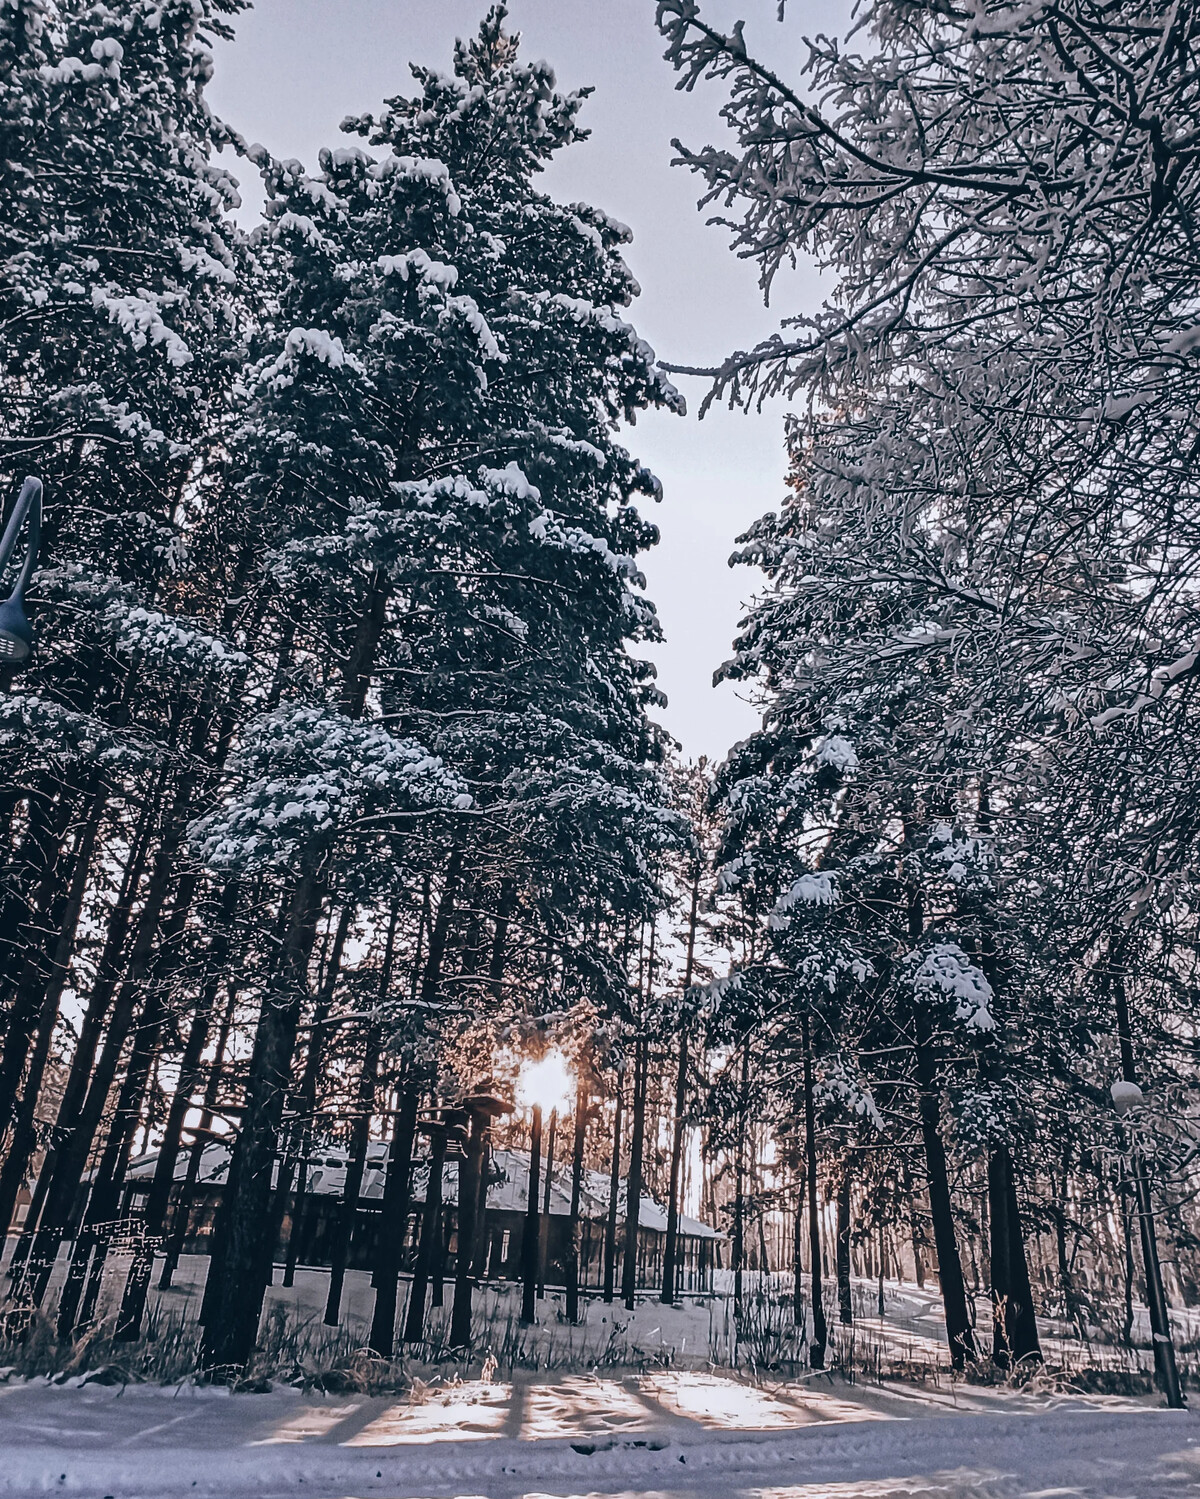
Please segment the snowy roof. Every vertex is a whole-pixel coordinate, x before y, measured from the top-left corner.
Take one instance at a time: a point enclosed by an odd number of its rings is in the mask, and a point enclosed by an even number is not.
[[[495,1211],[525,1212],[528,1203],[529,1159],[526,1152],[498,1148],[493,1151],[486,1206]],[[315,1150],[309,1165],[307,1190],[317,1195],[340,1196],[344,1190],[348,1153],[343,1147],[322,1145]],[[581,1205],[582,1217],[594,1220],[606,1217],[610,1184],[607,1174],[585,1169]],[[360,1196],[368,1201],[382,1198],[388,1148],[386,1142],[372,1142],[368,1148],[367,1164]],[[229,1164],[229,1148],[217,1140],[204,1146],[198,1177],[199,1184],[224,1184]],[[566,1216],[570,1213],[570,1167],[557,1161],[551,1174],[551,1216]],[[666,1232],[666,1209],[643,1193],[639,1218],[641,1226],[651,1231]],[[132,1161],[128,1174],[133,1180],[147,1180],[154,1174],[159,1152],[153,1149]],[[714,1239],[722,1236],[710,1226],[681,1213],[678,1232],[690,1237]],[[428,1176],[428,1161],[424,1157],[415,1160],[412,1199],[423,1202]],[[457,1204],[458,1172],[456,1162],[449,1162],[443,1178],[443,1202]],[[180,1151],[175,1159],[174,1180],[181,1181],[186,1173],[188,1152]],[[624,1182],[618,1193],[618,1209],[624,1213]],[[539,1186],[539,1198],[545,1191],[544,1173]]]

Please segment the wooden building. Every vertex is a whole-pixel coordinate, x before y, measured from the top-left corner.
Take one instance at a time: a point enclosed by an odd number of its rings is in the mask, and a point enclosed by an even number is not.
[[[484,1231],[475,1262],[481,1279],[518,1280],[527,1216],[529,1161],[525,1152],[497,1148],[489,1157]],[[276,1256],[284,1259],[293,1233],[297,1263],[312,1266],[329,1265],[345,1184],[347,1153],[339,1147],[320,1147],[309,1162],[304,1193],[293,1192],[284,1208]],[[206,1253],[229,1167],[229,1148],[216,1142],[205,1145],[187,1213],[184,1253]],[[607,1174],[585,1170],[580,1208],[580,1285],[583,1290],[600,1290],[604,1280],[604,1246],[609,1184]],[[706,1223],[680,1215],[677,1284],[681,1295],[711,1293],[714,1269],[720,1268],[723,1236]],[[351,1238],[349,1267],[368,1270],[375,1262],[388,1145],[372,1143]],[[551,1286],[564,1284],[570,1208],[570,1167],[556,1162],[551,1173],[544,1281]],[[652,1198],[643,1194],[639,1217],[638,1286],[648,1290],[659,1286],[666,1238],[666,1210]],[[457,1259],[457,1162],[448,1160],[443,1179],[442,1270],[453,1275]],[[410,1270],[420,1232],[429,1169],[426,1158],[416,1159],[402,1262]],[[138,1214],[158,1160],[152,1150],[130,1164],[124,1212]],[[182,1207],[180,1196],[187,1167],[187,1152],[181,1152],[175,1167],[176,1182],[166,1231],[174,1233]],[[624,1192],[618,1196],[617,1285],[619,1290],[625,1225]],[[544,1162],[538,1208],[544,1204]]]

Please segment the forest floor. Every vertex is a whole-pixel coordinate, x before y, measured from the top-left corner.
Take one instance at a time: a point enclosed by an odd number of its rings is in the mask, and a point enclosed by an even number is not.
[[[690,1297],[669,1308],[648,1292],[632,1311],[587,1294],[579,1326],[566,1322],[563,1293],[550,1288],[538,1304],[535,1326],[520,1326],[520,1287],[509,1283],[487,1283],[474,1293],[473,1354],[468,1360],[447,1348],[454,1283],[446,1281],[442,1305],[428,1309],[426,1346],[399,1356],[393,1371],[403,1385],[479,1373],[489,1357],[501,1374],[515,1370],[570,1373],[719,1368],[757,1374],[807,1372],[808,1325],[793,1322],[789,1277],[746,1275],[746,1315],[738,1328],[730,1294]],[[884,1282],[884,1315],[880,1317],[875,1282],[853,1282],[854,1323],[843,1328],[831,1307],[829,1366],[850,1379],[903,1378],[939,1389],[950,1382],[942,1307],[936,1283]],[[328,1271],[299,1266],[293,1287],[282,1286],[282,1267],[276,1266],[264,1312],[262,1373],[304,1378],[361,1365],[374,1299],[369,1273],[347,1272],[338,1326],[324,1325]],[[1131,1348],[1119,1339],[1122,1308],[1100,1313],[1085,1342],[1075,1329],[1045,1316],[1038,1321],[1051,1378],[1039,1381],[1042,1388],[1133,1394],[1146,1386],[1151,1363],[1150,1331],[1144,1309],[1137,1307]],[[123,1353],[119,1344],[108,1351],[132,1377],[170,1381],[192,1371],[199,1334],[197,1318],[208,1261],[204,1256],[183,1256],[169,1291],[151,1290],[143,1343]],[[1200,1309],[1172,1311],[1181,1368],[1195,1381],[1200,1374]],[[109,1258],[100,1304],[101,1328],[112,1325],[128,1265],[124,1255]],[[43,1338],[41,1357],[18,1360],[23,1372],[63,1372],[62,1351]],[[45,1306],[51,1315],[68,1254],[64,1246]],[[975,1304],[981,1343],[986,1343],[990,1310],[985,1296]],[[67,1373],[96,1367],[99,1352],[94,1343]],[[718,1274],[718,1292],[730,1292],[732,1276]],[[401,1285],[401,1312],[408,1290]]]
[[[667,1309],[649,1297],[632,1311],[588,1299],[582,1327],[564,1323],[560,1295],[548,1292],[534,1329],[520,1328],[516,1287],[486,1287],[475,1296],[477,1356],[457,1363],[436,1355],[454,1287],[433,1314],[431,1357],[398,1365],[402,1394],[363,1378],[360,1350],[373,1297],[367,1274],[349,1274],[340,1328],[323,1327],[326,1272],[301,1268],[293,1288],[271,1287],[264,1332],[274,1378],[259,1380],[255,1394],[171,1378],[161,1361],[140,1372],[135,1351],[104,1364],[96,1347],[51,1379],[0,1370],[0,1495],[59,1493],[86,1499],[258,1499],[387,1495],[394,1499],[716,1499],[1172,1499],[1200,1492],[1200,1416],[1162,1411],[1159,1396],[1098,1395],[1081,1371],[1132,1372],[1140,1356],[1128,1350],[1060,1337],[1045,1323],[1049,1372],[1019,1386],[970,1382],[949,1373],[936,1287],[887,1283],[884,1319],[879,1319],[874,1285],[855,1283],[855,1327],[833,1327],[833,1371],[807,1372],[796,1365],[805,1329],[795,1330],[783,1286],[747,1281],[747,1316],[734,1371],[730,1301],[719,1294]],[[175,1288],[151,1302],[148,1347],[174,1345],[185,1362],[192,1354],[205,1260],[186,1258]],[[112,1312],[125,1266],[115,1259],[103,1309]],[[1195,1314],[1179,1314],[1181,1340],[1196,1340]]]
[[[1177,1499],[1200,1492],[1200,1416],[1157,1410],[1129,1398],[1040,1395],[1009,1390],[849,1384],[832,1375],[757,1385],[698,1371],[665,1371],[626,1378],[521,1376],[509,1382],[471,1380],[409,1398],[319,1395],[283,1386],[255,1395],[194,1386],[66,1386],[24,1380],[0,1386],[0,1495],[69,1494],[81,1499],[258,1499],[387,1495],[394,1499],[562,1499],[606,1495],[670,1499],[1047,1499]]]

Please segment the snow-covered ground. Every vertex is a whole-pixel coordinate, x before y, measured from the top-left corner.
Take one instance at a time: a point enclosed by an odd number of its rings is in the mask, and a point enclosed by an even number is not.
[[[259,1394],[181,1385],[0,1382],[0,1494],[73,1494],[82,1499],[258,1499],[384,1495],[394,1499],[690,1499],[1116,1499],[1171,1499],[1200,1493],[1200,1417],[1158,1410],[1158,1397],[1135,1400],[1074,1394],[1046,1381],[1020,1390],[975,1386],[950,1378],[936,1290],[892,1283],[885,1288],[886,1317],[875,1316],[875,1287],[857,1286],[855,1339],[923,1372],[923,1379],[846,1382],[837,1376],[736,1378],[708,1361],[731,1337],[730,1303],[720,1296],[669,1309],[648,1298],[632,1312],[591,1299],[582,1328],[566,1326],[555,1292],[540,1304],[537,1328],[518,1329],[514,1289],[488,1286],[476,1297],[477,1331],[502,1354],[519,1352],[530,1366],[482,1380],[478,1364],[423,1366],[412,1395],[320,1394],[281,1382]],[[310,1350],[334,1350],[321,1319],[327,1275],[301,1268],[294,1288],[271,1287],[267,1315],[308,1337]],[[373,1299],[367,1274],[350,1273],[337,1340],[344,1351],[362,1344]],[[159,1320],[189,1321],[197,1307],[205,1260],[184,1259],[177,1287],[153,1302]],[[109,1306],[125,1268],[114,1259]]]
[[[57,1387],[40,1381],[0,1386],[0,1495],[69,1494],[84,1499],[252,1499],[386,1495],[394,1499],[580,1499],[586,1495],[647,1499],[956,1499],[1177,1499],[1200,1492],[1200,1416],[1140,1408],[1128,1401],[957,1391],[952,1397],[915,1389],[844,1386],[827,1377],[762,1388],[703,1373],[667,1372],[622,1380],[583,1377],[490,1384],[472,1381],[428,1393],[414,1402],[375,1397],[313,1396],[285,1386],[257,1396],[196,1387]]]
[[[538,1325],[530,1330],[519,1327],[520,1289],[507,1283],[489,1283],[475,1292],[476,1371],[489,1350],[506,1365],[514,1361],[549,1369],[584,1371],[667,1363],[676,1368],[755,1363],[757,1350],[783,1352],[783,1362],[800,1351],[788,1306],[790,1278],[746,1276],[751,1332],[735,1351],[735,1329],[730,1295],[693,1298],[676,1307],[664,1307],[650,1294],[631,1312],[586,1295],[581,1327],[566,1323],[563,1294],[550,1289],[538,1306]],[[861,1370],[924,1366],[931,1372],[948,1367],[942,1306],[936,1285],[885,1282],[885,1317],[878,1318],[876,1284],[855,1282],[855,1328],[848,1334],[831,1322],[832,1337],[854,1343],[854,1362]],[[328,1278],[326,1269],[299,1267],[293,1288],[282,1287],[280,1266],[266,1297],[265,1318],[292,1337],[309,1363],[323,1367],[366,1342],[374,1300],[369,1273],[347,1272],[340,1329],[327,1329],[322,1322]],[[1095,1330],[1101,1337],[1085,1346],[1069,1328],[1044,1318],[1039,1321],[1048,1360],[1069,1370],[1098,1365],[1150,1369],[1149,1328],[1144,1309],[1137,1307],[1133,1334],[1142,1348],[1134,1353],[1117,1345],[1117,1326]],[[151,1290],[149,1307],[158,1324],[192,1322],[199,1305],[208,1261],[205,1256],[183,1256],[171,1291]],[[1195,1362],[1194,1350],[1200,1337],[1200,1311],[1179,1309],[1171,1313],[1185,1365]],[[114,1315],[129,1262],[122,1255],[112,1255],[106,1273],[100,1313]],[[429,1309],[428,1324],[434,1345],[445,1344],[454,1287],[446,1282],[443,1307]],[[68,1256],[64,1246],[46,1307],[51,1311]],[[989,1307],[981,1296],[976,1309],[982,1340],[987,1340]],[[401,1314],[407,1291],[401,1286]]]

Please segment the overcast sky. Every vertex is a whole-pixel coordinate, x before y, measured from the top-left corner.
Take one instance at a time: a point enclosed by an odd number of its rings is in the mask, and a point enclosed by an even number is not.
[[[707,226],[696,208],[699,181],[671,163],[673,135],[695,146],[721,137],[720,90],[712,85],[680,94],[654,25],[654,0],[511,0],[509,25],[521,33],[524,56],[549,60],[563,88],[595,85],[582,117],[592,138],[565,151],[543,179],[545,189],[563,201],[587,200],[628,224],[635,236],[626,256],[643,289],[631,318],[661,357],[675,363],[710,365],[775,328],[778,316],[813,307],[819,295],[816,275],[804,267],[774,292],[772,309],[764,308],[753,268],[732,256],[725,231]],[[758,515],[778,506],[784,469],[781,407],[752,415],[720,409],[697,421],[704,382],[680,379],[690,407],[687,418],[648,413],[626,437],[627,444],[661,477],[665,500],[653,510],[663,541],[645,560],[645,572],[668,639],[652,651],[669,704],[661,718],[690,756],[720,757],[756,725],[756,715],[727,684],[714,691],[711,673],[728,655],[742,604],[756,586],[755,574],[726,566],[735,536]],[[454,38],[475,31],[487,0],[256,0],[254,9],[239,20],[237,42],[219,46],[210,102],[241,134],[314,169],[320,145],[340,143],[338,124],[345,115],[376,109],[384,97],[410,91],[409,60],[449,70]],[[803,34],[839,30],[847,7],[838,0],[792,0],[784,27],[775,21],[776,0],[710,1],[704,12],[723,24],[745,16],[749,43],[769,55],[776,69],[798,78]]]

